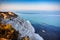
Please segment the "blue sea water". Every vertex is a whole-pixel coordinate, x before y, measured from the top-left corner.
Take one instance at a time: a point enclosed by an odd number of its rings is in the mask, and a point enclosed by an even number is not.
[[[51,25],[53,25],[59,27],[60,27],[60,11],[21,11],[16,13],[18,14],[23,18],[27,20],[30,20],[32,22],[36,22],[41,24],[44,23]]]

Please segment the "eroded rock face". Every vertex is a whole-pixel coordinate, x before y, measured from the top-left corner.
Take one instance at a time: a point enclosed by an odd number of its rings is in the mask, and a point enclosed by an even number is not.
[[[17,21],[14,19],[18,17],[17,15],[12,12],[0,12],[0,40],[23,40],[28,40],[28,37],[21,37],[20,36],[22,35],[18,32],[18,31],[16,27],[18,26],[15,26],[14,22],[15,24]],[[20,37],[21,38],[18,39],[18,37]],[[16,22],[13,21],[15,20]],[[18,18],[18,20],[19,20],[19,19]],[[13,23],[13,24],[12,25],[12,23]],[[18,24],[17,23],[17,25],[18,25]],[[19,36],[18,36],[18,35],[19,35]]]
[[[4,32],[0,30],[0,34],[1,36],[0,36],[0,39],[7,39],[7,40],[43,40],[43,38],[37,34],[35,33],[35,30],[31,24],[28,20],[25,20],[21,18],[17,15],[12,12],[0,12],[0,29],[4,30]],[[12,34],[10,36],[8,39],[7,36],[4,37],[4,35],[7,35],[8,33]],[[12,33],[10,33],[11,31]],[[6,25],[4,26],[4,25]],[[2,26],[3,26],[3,27]],[[4,33],[4,34],[3,33]],[[3,35],[3,36],[2,36]],[[9,35],[8,35],[9,36]],[[12,36],[12,37],[11,37]],[[15,38],[15,39],[14,39]]]

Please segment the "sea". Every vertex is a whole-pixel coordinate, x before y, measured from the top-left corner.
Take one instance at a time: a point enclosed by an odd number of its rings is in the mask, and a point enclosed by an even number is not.
[[[16,11],[18,12],[14,12],[21,17],[26,20],[29,20],[34,28],[35,28],[35,32],[39,34],[39,35],[43,37],[44,40],[60,40],[60,11]]]

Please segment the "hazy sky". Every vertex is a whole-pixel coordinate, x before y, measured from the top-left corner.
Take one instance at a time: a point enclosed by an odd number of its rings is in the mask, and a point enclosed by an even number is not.
[[[59,5],[60,7],[60,2],[59,4],[60,1],[58,0],[28,0],[30,1],[26,0],[0,0],[0,11],[3,10],[14,11],[27,10],[42,10],[53,11],[60,10]]]

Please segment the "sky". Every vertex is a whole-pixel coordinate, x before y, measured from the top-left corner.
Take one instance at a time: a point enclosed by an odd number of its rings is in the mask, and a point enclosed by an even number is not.
[[[59,5],[60,7],[60,0],[0,0],[0,12],[2,10],[6,10],[7,12],[7,10],[11,11],[15,11],[26,10],[41,10],[54,11],[59,11],[60,10]]]

